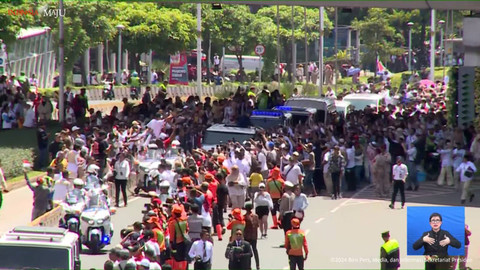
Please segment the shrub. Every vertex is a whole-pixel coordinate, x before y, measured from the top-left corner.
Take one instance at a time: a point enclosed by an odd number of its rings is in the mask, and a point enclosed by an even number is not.
[[[33,166],[33,149],[11,148],[2,147],[0,150],[0,156],[2,163],[2,167],[4,171],[7,180],[14,177],[22,174],[23,170],[23,160],[26,159],[30,161]]]

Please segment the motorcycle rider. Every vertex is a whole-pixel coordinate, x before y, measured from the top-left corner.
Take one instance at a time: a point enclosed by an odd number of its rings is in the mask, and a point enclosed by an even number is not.
[[[162,202],[166,202],[168,198],[171,198],[171,193],[169,192],[171,188],[170,183],[166,180],[162,180],[159,185],[160,190],[159,194],[160,192],[159,198]]]
[[[86,184],[85,186],[89,188],[96,188],[100,186],[102,184],[98,176],[99,169],[100,169],[97,165],[93,164],[90,164],[87,169]]]
[[[138,93],[140,88],[140,79],[137,72],[133,72],[131,78],[130,77],[131,83],[130,82],[131,87],[130,91],[132,91],[134,89],[135,89],[136,93],[137,98],[138,97]],[[132,92],[130,93],[132,96]]]
[[[76,198],[78,203],[86,201],[87,193],[84,188],[85,183],[84,182],[82,179],[76,178],[73,182],[74,189],[67,194],[67,201],[71,198]]]

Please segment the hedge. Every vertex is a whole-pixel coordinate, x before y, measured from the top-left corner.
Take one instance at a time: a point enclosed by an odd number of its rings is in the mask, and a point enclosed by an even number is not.
[[[33,164],[33,149],[14,148],[2,147],[0,149],[0,157],[2,165],[5,175],[6,179],[12,178],[22,174],[23,172],[23,160],[29,160]]]

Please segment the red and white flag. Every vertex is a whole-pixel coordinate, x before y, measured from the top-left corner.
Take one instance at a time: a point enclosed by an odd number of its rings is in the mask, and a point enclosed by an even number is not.
[[[28,160],[24,159],[23,162],[23,167],[26,168],[31,168],[31,164]]]

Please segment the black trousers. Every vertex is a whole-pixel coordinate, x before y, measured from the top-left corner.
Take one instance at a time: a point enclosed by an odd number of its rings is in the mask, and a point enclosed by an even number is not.
[[[295,256],[289,255],[289,260],[290,270],[296,270],[297,265],[298,267],[299,270],[303,270],[304,268],[304,260],[303,256]]]
[[[355,191],[356,189],[356,179],[354,171],[354,168],[349,168],[345,169],[345,176],[348,188],[348,191]]]
[[[250,243],[253,253],[255,260],[256,265],[256,269],[260,269],[259,264],[259,256],[257,246],[257,239],[254,240],[250,239],[245,239],[246,241]]]
[[[445,262],[425,262],[425,270],[449,270],[450,268],[450,267],[449,263]]]
[[[340,176],[340,172],[332,172],[331,174],[333,189],[333,193],[335,197],[335,198],[339,197],[340,193],[340,180],[341,182]]]
[[[209,270],[211,269],[211,265],[210,261],[206,262],[196,261],[194,264],[194,270]]]
[[[125,207],[127,204],[127,191],[126,193],[127,180],[123,180],[115,179],[115,189],[116,195],[115,199],[116,201],[116,205],[119,205],[119,201],[120,191],[122,192]]]
[[[292,226],[291,225],[291,221],[293,217],[293,211],[291,212],[284,213],[284,214],[281,221],[282,227],[284,231],[284,233],[285,235],[287,231],[291,230]]]
[[[394,204],[396,199],[397,193],[400,191],[402,206],[405,204],[405,194],[404,190],[405,188],[405,184],[403,181],[399,180],[394,180],[393,190],[391,203]]]

